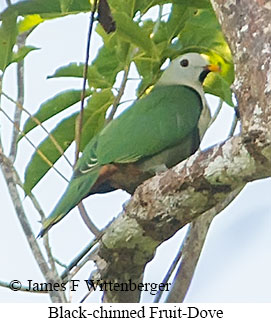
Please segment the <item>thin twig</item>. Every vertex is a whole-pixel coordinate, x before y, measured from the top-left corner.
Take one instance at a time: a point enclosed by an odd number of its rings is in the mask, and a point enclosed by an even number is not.
[[[228,138],[232,137],[234,134],[236,127],[237,127],[238,119],[235,113],[233,119],[231,126],[228,136]]]
[[[10,0],[6,0],[7,5],[9,6],[13,5],[12,4]]]
[[[100,231],[96,226],[93,221],[92,221],[88,215],[86,210],[84,206],[82,200],[78,205],[78,207],[81,217],[88,228],[94,235],[95,237],[99,236],[100,232]]]
[[[94,21],[94,17],[97,7],[97,0],[95,0],[92,8],[88,32],[87,41],[86,56],[83,74],[83,85],[81,95],[81,101],[80,112],[78,122],[78,126],[76,126],[76,140],[75,165],[79,157],[80,150],[80,146],[82,131],[83,124],[84,108],[84,103],[86,87],[87,78],[90,47],[92,33]],[[90,231],[97,236],[99,233],[99,231],[88,215],[81,201],[78,205],[79,211],[82,218],[84,222]]]
[[[81,102],[79,118],[78,123],[78,130],[76,133],[76,144],[75,163],[78,160],[80,151],[81,134],[82,130],[83,123],[84,107],[84,102],[86,87],[88,68],[89,55],[91,38],[93,28],[94,20],[94,16],[96,11],[97,5],[98,0],[94,0],[93,8],[91,12],[90,22],[89,27],[87,40],[86,57],[83,74],[83,85],[81,95]]]
[[[45,235],[43,241],[44,245],[47,255],[48,259],[51,269],[55,274],[56,276],[58,275],[55,264],[54,257],[53,257],[49,242],[49,238],[48,235]],[[41,222],[43,222],[45,218],[45,215],[39,203],[36,198],[32,192],[31,191],[28,195],[33,205],[37,211],[40,215],[41,219]],[[13,166],[14,179],[15,183],[21,187],[24,191],[24,187],[22,182],[15,168]]]
[[[91,288],[87,293],[80,301],[79,303],[83,303],[91,294],[94,290],[94,289],[92,286]]]
[[[9,158],[10,158],[12,162],[14,162],[16,158],[17,152],[17,140],[19,132],[18,129],[20,127],[22,111],[18,106],[19,103],[22,107],[24,103],[24,60],[22,60],[17,63],[17,100],[18,104],[15,104],[15,108],[13,122],[14,122],[13,127],[11,143],[10,150]],[[26,41],[27,33],[22,33],[24,34],[19,35],[17,39],[17,42],[18,50],[24,46]]]
[[[60,266],[66,269],[67,269],[67,265],[66,265],[56,258],[54,258],[55,262]]]
[[[124,67],[124,73],[119,90],[117,96],[116,96],[112,106],[112,108],[108,117],[105,122],[105,124],[108,124],[113,118],[119,105],[121,98],[124,92],[128,77],[129,71],[129,65]]]
[[[189,227],[184,238],[178,251],[171,265],[162,282],[162,284],[167,284],[177,265],[182,257],[184,244],[186,240],[189,235],[191,224],[189,224]],[[160,300],[163,294],[163,290],[159,290],[156,295],[154,299],[154,303],[159,303]]]
[[[24,101],[24,60],[17,63],[17,86],[18,90],[17,99],[17,103],[13,100],[7,95],[3,94],[8,100],[12,101],[15,105],[15,109],[13,123],[13,128],[11,144],[10,149],[10,153],[9,157],[12,163],[15,161],[17,153],[17,141],[18,137],[21,118],[22,112],[25,111],[32,119],[36,119],[31,116],[23,107]],[[51,248],[50,248],[48,235],[46,235],[43,241],[46,252],[51,269],[54,273],[56,278],[58,276],[54,260],[51,252]],[[45,219],[45,215],[40,206],[34,195],[30,192],[29,196],[34,206],[39,213],[42,221]],[[19,49],[24,46],[28,33],[24,33],[18,36],[17,44]],[[14,170],[15,174],[14,174],[18,184],[23,188],[23,185],[15,169]]]
[[[73,167],[71,162],[69,160],[65,154],[64,150],[62,148],[54,137],[43,125],[40,121],[26,110],[20,102],[13,100],[10,96],[3,92],[0,92],[0,93],[10,101],[15,104],[19,109],[27,114],[36,124],[40,126],[42,130],[46,133],[56,148],[64,158],[68,164],[72,167]],[[27,135],[20,131],[20,132],[24,137]]]
[[[219,103],[217,108],[216,109],[214,114],[210,121],[209,126],[209,127],[214,123],[217,118],[217,117],[220,112],[222,108],[223,104],[224,101],[221,99],[219,99]]]
[[[192,221],[191,228],[189,234],[186,239],[183,250],[183,254],[182,259],[176,274],[174,278],[171,290],[166,300],[167,303],[179,303],[183,301],[186,295],[192,280],[205,240],[211,223],[213,219],[218,213],[224,209],[233,201],[243,188],[243,186],[236,189],[229,194],[226,199],[201,215],[196,220]]]
[[[89,253],[92,248],[98,243],[102,235],[101,233],[99,237],[93,240],[77,255],[71,262],[63,272],[61,275],[61,278],[64,283],[68,282],[67,278],[71,270],[85,257],[87,253]]]
[[[49,264],[50,264],[50,267],[56,277],[59,276],[56,268],[55,259],[53,256],[49,241],[49,235],[45,235],[43,238],[43,242],[46,252]],[[42,223],[45,219],[45,215],[39,203],[36,198],[32,192],[31,191],[28,195],[28,196],[32,202],[33,205],[36,209],[40,215],[41,219],[41,221]],[[22,182],[20,186],[23,185]]]
[[[34,293],[40,293],[45,294],[43,293],[48,293],[48,291],[46,290],[39,290],[41,289],[37,290],[32,288],[26,287],[28,286],[21,285],[19,286],[18,284],[18,290],[25,292]],[[11,287],[11,283],[13,282],[8,282],[0,281],[0,286],[13,290]],[[15,287],[16,287],[15,283],[14,286]],[[19,282],[18,283],[19,285]],[[16,290],[17,292],[17,289]]]
[[[0,148],[0,164],[9,192],[11,198],[19,221],[26,237],[30,248],[41,271],[47,282],[54,281],[58,281],[59,279],[49,268],[44,257],[36,240],[29,222],[24,210],[16,185],[16,179],[14,175],[14,168],[12,163],[9,158],[4,155],[3,150],[1,145]],[[49,291],[49,294],[53,302],[66,302],[66,297],[64,292],[51,290],[53,291]]]
[[[68,277],[69,280],[75,276],[82,268],[89,260],[90,262],[90,259],[91,255],[97,251],[97,249],[96,247],[93,251],[84,258],[83,259],[83,260],[76,265],[72,272],[71,271]],[[65,281],[64,282],[65,284]]]
[[[25,138],[29,143],[46,163],[58,173],[65,181],[69,182],[69,181],[61,172],[57,170],[53,163],[38,149],[26,135],[23,131],[21,131],[17,125],[14,126],[18,128],[17,129]],[[4,110],[0,107],[0,110],[11,123],[13,123],[13,121]]]

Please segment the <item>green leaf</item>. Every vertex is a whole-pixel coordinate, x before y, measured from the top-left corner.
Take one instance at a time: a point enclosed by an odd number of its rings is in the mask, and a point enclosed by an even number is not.
[[[16,62],[17,64],[20,60],[21,61],[31,52],[35,50],[38,50],[39,48],[32,46],[22,46],[15,54],[14,52],[12,56],[11,63],[12,63]]]
[[[32,156],[30,161],[27,166],[25,173],[25,180],[24,185],[25,193],[29,194],[36,185],[50,169],[51,167],[36,151]],[[70,145],[74,141],[75,132],[75,120],[78,114],[77,112],[71,116],[61,121],[55,128],[51,133],[63,150],[64,152]],[[38,150],[43,153],[53,165],[62,155],[48,136],[38,147]]]
[[[228,47],[223,35],[219,24],[213,10],[197,10],[190,17],[187,21],[184,27],[179,36],[180,44],[183,48],[199,47],[206,51],[210,50],[214,51],[226,60],[231,62],[231,54]]]
[[[12,50],[14,45],[15,45],[17,34],[17,27],[16,22],[17,16],[13,13],[5,14],[7,15],[2,15],[2,23],[0,29],[0,69],[3,73],[6,68],[11,62],[12,58]]]
[[[101,88],[101,89],[110,87],[112,86],[114,82],[111,82],[98,72],[97,68],[95,65],[91,65],[88,69],[88,81],[89,87],[97,89]]]
[[[163,41],[164,41],[168,44],[170,44],[173,38],[177,36],[183,29],[188,19],[190,19],[190,18],[194,11],[194,8],[178,4],[180,5],[174,5],[173,4],[172,9],[167,22],[162,24],[153,38],[155,43],[159,43]]]
[[[123,69],[125,62],[121,62],[118,57],[116,50],[117,46],[112,46],[104,45],[99,51],[96,58],[91,65],[88,70],[88,81],[90,87],[99,88],[107,88],[112,87],[115,82],[116,77],[117,73]]]
[[[64,13],[69,13],[69,12],[72,7],[74,0],[60,0],[60,4],[61,12]]]
[[[99,92],[95,92],[89,100],[84,112],[83,126],[81,140],[81,148],[83,149],[88,142],[103,127],[105,119],[105,114],[108,108],[113,102],[114,98],[111,89],[106,89]],[[25,181],[24,186],[26,194],[28,194],[46,174],[52,166],[47,163],[40,155],[38,152],[34,152],[29,163],[28,164],[25,173]],[[63,150],[64,151],[69,147],[74,140],[75,136],[75,126],[79,113],[76,113],[63,120],[54,128],[50,134],[53,136]],[[54,164],[62,155],[48,135],[38,147],[38,150],[43,153],[50,162],[50,163]]]
[[[81,152],[87,144],[92,138],[95,135],[101,130],[104,125],[105,121],[105,115],[107,110],[113,103],[115,98],[113,94],[111,89],[105,89],[99,92],[95,92],[88,101],[87,105],[84,111],[84,119],[80,147]]]
[[[204,92],[209,93],[219,97],[229,105],[233,107],[235,105],[234,104],[232,100],[232,92],[228,84],[223,77],[216,73],[210,73],[207,77],[204,83]]]
[[[48,79],[52,78],[63,77],[83,77],[84,65],[84,63],[79,63],[81,64],[75,63],[71,63],[68,65],[64,66],[57,69],[54,74],[47,77]]]
[[[78,0],[74,1],[66,0],[24,0],[26,1],[21,1],[8,7],[3,13],[0,17],[4,14],[9,13],[14,13],[19,16],[23,16],[37,14],[41,16],[41,18],[54,18],[63,16],[69,14],[74,14],[82,12],[86,12],[91,10],[91,6],[89,0]]]
[[[183,5],[174,5],[172,9],[167,22],[160,22],[158,31],[154,34],[153,40],[156,46],[157,50],[160,54],[161,59],[158,61],[154,60],[149,53],[144,53],[144,55],[140,52],[136,55],[135,60],[136,65],[139,73],[143,78],[138,87],[137,91],[140,95],[148,86],[152,84],[157,80],[160,75],[160,67],[163,62],[163,58],[167,58],[168,56],[166,52],[169,47],[171,47],[171,43],[172,39],[178,35],[184,27],[188,19],[190,19],[191,15],[194,11],[194,9]],[[147,21],[143,23],[143,28],[147,29],[149,34],[153,31],[154,26],[154,22]],[[176,49],[175,54],[176,56]]]
[[[23,129],[23,133],[26,134],[37,126],[38,126],[38,122],[44,122],[59,113],[77,103],[81,100],[81,90],[69,90],[61,93],[43,103],[40,107],[38,111],[34,114],[32,118],[27,119]],[[90,95],[91,92],[88,88],[86,92],[86,97]],[[33,121],[33,117],[39,121],[37,122]],[[23,136],[18,139],[20,140]]]
[[[134,45],[134,46],[144,50],[144,51],[152,54],[152,56],[157,58],[158,60],[156,48],[152,40],[149,36],[147,32],[145,31],[134,21],[126,14],[122,12],[114,12],[113,16],[116,22],[117,28],[116,32],[120,38],[129,43]]]

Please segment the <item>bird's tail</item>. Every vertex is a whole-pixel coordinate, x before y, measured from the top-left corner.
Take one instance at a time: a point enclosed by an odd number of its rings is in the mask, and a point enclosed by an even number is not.
[[[42,237],[49,229],[63,218],[73,208],[82,200],[82,196],[86,197],[99,176],[100,167],[96,166],[89,172],[82,176],[72,178],[65,192],[60,200],[54,209],[49,216],[43,221],[42,225],[42,229],[38,235],[38,237]]]

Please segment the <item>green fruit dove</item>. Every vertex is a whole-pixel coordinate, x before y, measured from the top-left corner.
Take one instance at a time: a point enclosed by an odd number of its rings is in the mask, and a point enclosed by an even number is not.
[[[132,194],[141,183],[155,174],[173,166],[190,156],[197,150],[210,121],[210,113],[204,95],[202,84],[209,72],[219,71],[219,67],[215,65],[210,65],[205,56],[195,53],[187,53],[177,58],[172,61],[150,93],[137,101],[117,118],[112,121],[88,143],[76,165],[72,178],[64,194],[50,215],[43,223],[43,228],[38,235],[42,237],[52,226],[58,222],[83,199],[92,194],[109,192],[118,189],[122,189]]]

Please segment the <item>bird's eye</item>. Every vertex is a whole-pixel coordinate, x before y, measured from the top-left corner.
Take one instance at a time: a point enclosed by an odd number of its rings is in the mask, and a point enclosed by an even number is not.
[[[187,67],[189,65],[189,61],[186,59],[184,59],[180,61],[180,65],[183,67]]]

